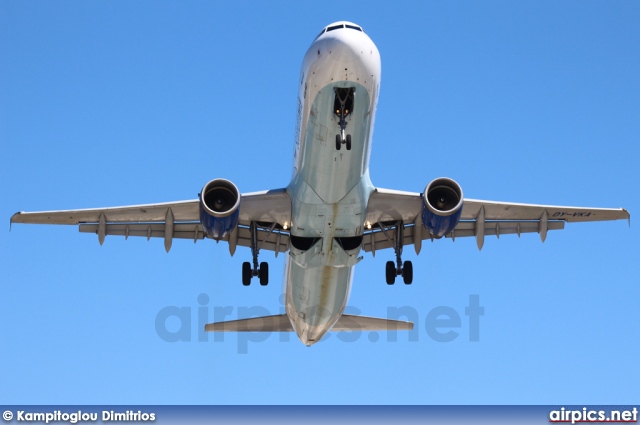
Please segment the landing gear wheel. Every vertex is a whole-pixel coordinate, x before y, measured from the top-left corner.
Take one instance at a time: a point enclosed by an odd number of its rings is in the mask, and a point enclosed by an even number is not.
[[[249,262],[243,262],[242,267],[242,284],[245,286],[249,286],[251,281],[252,276],[252,272],[251,265]]]
[[[393,285],[395,282],[396,274],[396,270],[395,265],[393,261],[388,261],[386,264],[386,283],[389,285]]]
[[[346,137],[346,148],[347,150],[351,150],[351,136],[349,133]]]
[[[338,135],[336,135],[336,150],[340,150],[341,149],[342,139],[341,141],[341,137],[338,133]]]
[[[260,265],[259,270],[259,274],[260,284],[265,287],[268,283],[268,276],[269,272],[268,263],[266,262],[261,262]]]
[[[408,285],[412,283],[413,277],[413,271],[412,262],[410,261],[405,261],[403,267],[403,272],[402,274],[404,283]]]

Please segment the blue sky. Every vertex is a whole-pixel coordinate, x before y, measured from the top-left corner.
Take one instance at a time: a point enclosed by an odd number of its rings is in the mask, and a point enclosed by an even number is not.
[[[0,213],[8,227],[0,235],[0,402],[34,404],[108,403],[237,404],[301,403],[474,404],[634,403],[639,399],[639,229],[624,222],[570,224],[541,243],[537,235],[489,237],[480,253],[473,239],[427,243],[418,258],[408,246],[404,259],[414,261],[414,285],[385,285],[384,264],[394,253],[367,254],[357,268],[349,305],[364,314],[385,317],[389,308],[412,308],[419,318],[414,342],[402,335],[393,343],[384,335],[362,335],[353,343],[334,336],[308,349],[292,335],[284,342],[275,334],[258,343],[230,334],[221,341],[198,342],[198,313],[213,317],[215,307],[232,307],[232,318],[256,305],[273,314],[279,313],[284,259],[265,252],[260,259],[270,261],[271,285],[241,286],[241,262],[249,260],[249,251],[241,248],[232,259],[224,243],[176,241],[167,255],[160,240],[108,237],[104,245],[73,227],[8,225],[9,217],[16,211],[84,208],[193,199],[209,179],[225,176],[246,192],[287,186],[291,173],[297,84],[302,57],[321,27],[343,18],[360,24],[378,46],[382,59],[382,84],[370,168],[376,186],[420,192],[431,179],[444,175],[458,180],[469,198],[551,204],[626,208],[634,215],[640,211],[638,196],[640,140],[640,3],[631,1],[443,2],[254,2],[24,2],[0,1]],[[156,332],[157,315],[174,305],[191,316],[190,342],[167,342]],[[429,314],[441,306],[461,317],[452,342],[436,342],[425,329]],[[484,309],[478,342],[472,342],[465,308],[474,294]],[[169,331],[178,330],[181,322],[174,316],[164,324]]]

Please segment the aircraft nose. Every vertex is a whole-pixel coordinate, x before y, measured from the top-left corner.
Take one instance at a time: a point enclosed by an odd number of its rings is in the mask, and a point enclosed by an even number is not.
[[[341,81],[346,80],[355,81],[362,80],[363,85],[374,80],[369,77],[374,77],[379,81],[381,68],[380,55],[375,45],[366,33],[360,30],[353,29],[354,25],[341,27],[341,23],[332,30],[328,29],[313,42],[306,54],[303,64],[306,72],[313,73],[324,85],[326,81]]]
[[[359,49],[359,44],[351,37],[343,33],[326,39],[324,44],[321,49],[321,54],[323,53],[335,61],[341,63],[350,63],[356,61],[362,53]],[[337,31],[337,33],[341,33],[344,31]]]

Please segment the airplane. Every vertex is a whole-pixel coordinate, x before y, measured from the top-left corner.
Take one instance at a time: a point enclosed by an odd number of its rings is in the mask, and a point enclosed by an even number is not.
[[[343,314],[351,289],[355,265],[363,259],[359,252],[395,251],[395,260],[386,262],[385,279],[392,286],[399,275],[406,285],[413,281],[413,264],[402,260],[403,248],[411,244],[418,255],[424,240],[473,237],[481,250],[486,237],[537,232],[544,243],[548,231],[564,229],[564,223],[630,219],[628,210],[539,205],[467,199],[457,181],[442,177],[432,180],[421,193],[386,189],[374,186],[369,176],[369,160],[381,75],[380,55],[374,43],[359,25],[344,20],[325,26],[312,43],[304,57],[299,81],[292,179],[286,187],[244,194],[229,180],[217,178],[205,183],[196,200],[92,209],[15,213],[10,223],[79,225],[79,232],[96,233],[101,246],[108,235],[163,238],[166,251],[170,250],[173,239],[226,241],[232,257],[238,246],[250,247],[252,261],[242,264],[242,285],[249,286],[254,276],[262,286],[269,282],[268,262],[258,262],[261,249],[287,254],[285,272],[285,314],[206,324],[206,331],[232,331],[294,332],[305,345],[310,346],[319,341],[328,331],[355,330],[412,330],[412,322]]]

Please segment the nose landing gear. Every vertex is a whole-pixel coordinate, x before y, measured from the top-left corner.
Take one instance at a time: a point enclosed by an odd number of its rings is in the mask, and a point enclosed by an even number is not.
[[[347,150],[351,150],[351,135],[347,134],[345,138],[343,140],[343,133],[345,132],[341,132],[341,134],[337,134],[336,137],[336,150],[340,150],[343,143],[346,144],[346,148]]]
[[[340,133],[336,135],[336,150],[340,150],[342,144],[346,144],[347,150],[351,150],[351,134],[346,134],[346,128],[347,124],[346,118],[352,113],[354,105],[354,100],[355,88],[351,87],[352,88],[335,88],[334,109],[334,113],[337,117],[339,119]]]

